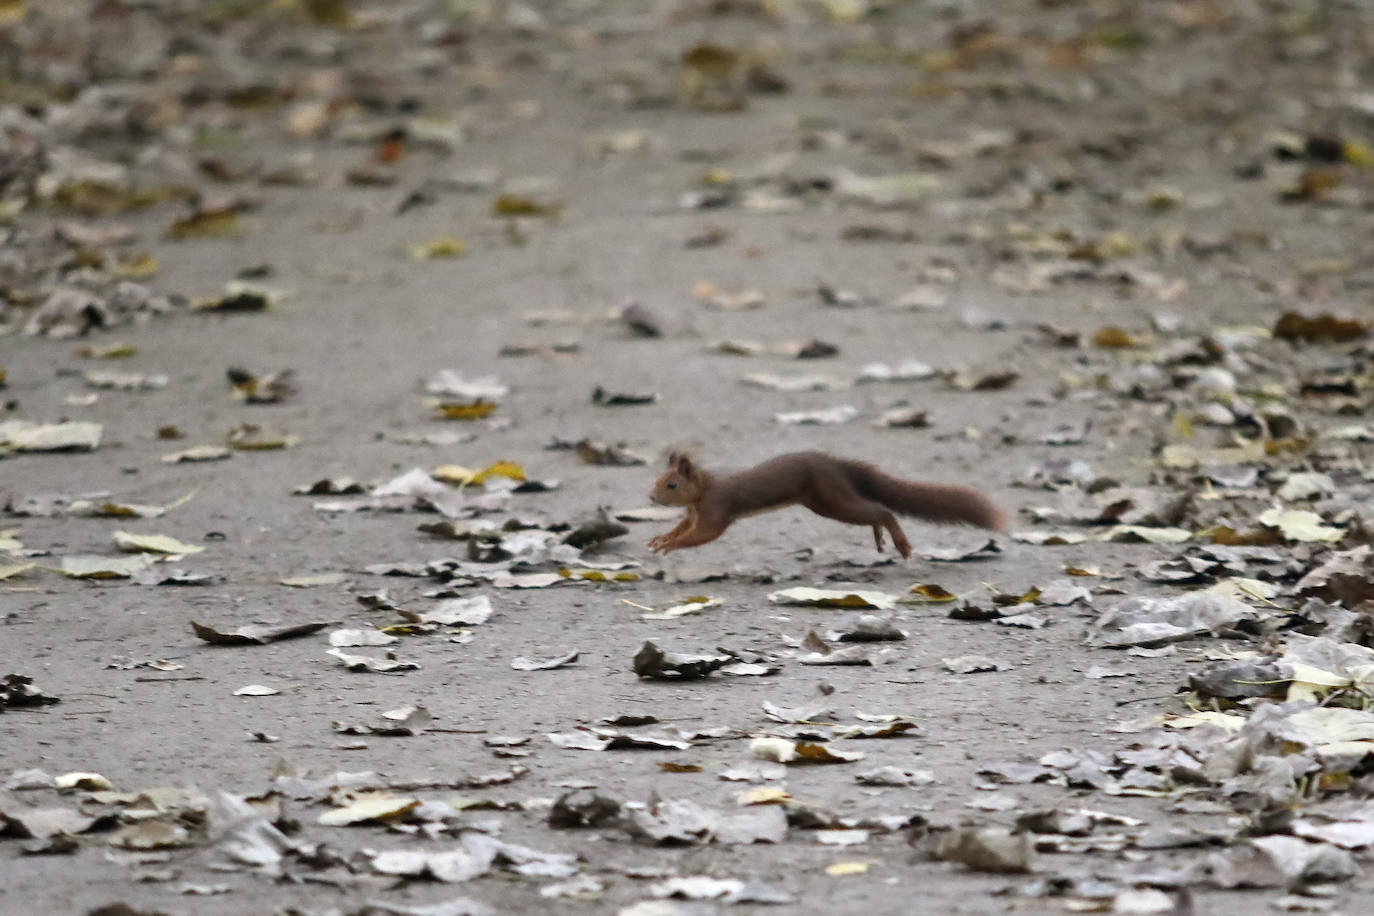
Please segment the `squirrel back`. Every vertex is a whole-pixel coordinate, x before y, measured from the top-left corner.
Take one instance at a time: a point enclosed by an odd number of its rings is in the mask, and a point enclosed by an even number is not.
[[[1000,532],[1007,530],[1004,514],[982,493],[970,487],[909,481],[892,476],[867,463],[841,460],[841,464],[852,486],[863,496],[881,504],[898,514],[938,523],[962,523]]]

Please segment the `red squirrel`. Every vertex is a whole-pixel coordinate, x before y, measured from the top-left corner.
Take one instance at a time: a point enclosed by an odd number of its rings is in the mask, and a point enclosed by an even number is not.
[[[688,454],[669,452],[667,469],[656,481],[649,497],[658,505],[686,507],[686,514],[675,528],[648,541],[651,552],[665,554],[673,550],[699,546],[716,539],[739,517],[798,504],[824,517],[850,524],[871,526],[877,550],[883,551],[883,530],[887,529],[898,552],[907,559],[913,550],[895,516],[899,514],[942,523],[964,523],[996,531],[1005,531],[1004,515],[984,494],[970,487],[914,482],[892,477],[868,463],[840,459],[817,451],[781,455],[749,469],[729,474],[713,474],[697,466]]]

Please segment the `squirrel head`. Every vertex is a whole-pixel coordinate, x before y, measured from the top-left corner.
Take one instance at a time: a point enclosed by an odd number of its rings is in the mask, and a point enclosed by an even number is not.
[[[682,506],[691,505],[699,501],[703,491],[704,475],[694,464],[689,455],[675,451],[668,454],[668,468],[656,480],[650,495],[651,500],[659,505],[670,506]]]

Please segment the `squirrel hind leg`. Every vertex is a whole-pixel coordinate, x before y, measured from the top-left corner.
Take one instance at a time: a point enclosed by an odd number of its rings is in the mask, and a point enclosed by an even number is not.
[[[894,546],[904,559],[909,559],[912,554],[912,547],[894,516],[889,518],[885,524],[892,537]],[[875,526],[875,535],[878,530]]]
[[[884,523],[892,537],[894,547],[904,559],[911,557],[912,548],[903,531],[894,517]],[[885,525],[872,525],[876,549],[881,553],[884,549],[882,532]]]
[[[894,546],[905,559],[911,555],[911,547],[894,514],[880,503],[864,499],[853,492],[839,497],[809,498],[801,504],[816,514],[848,524],[868,526],[872,528],[877,549],[882,551],[882,529],[886,529],[892,538]]]

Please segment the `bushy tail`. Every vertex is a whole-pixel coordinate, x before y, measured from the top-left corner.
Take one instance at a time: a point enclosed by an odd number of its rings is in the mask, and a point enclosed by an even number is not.
[[[869,465],[855,462],[844,465],[850,482],[861,495],[879,503],[896,513],[938,523],[964,523],[995,531],[1006,531],[1005,515],[983,494],[971,487],[913,482],[891,476]]]

